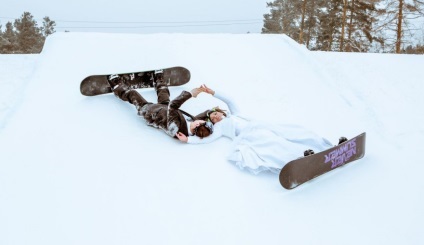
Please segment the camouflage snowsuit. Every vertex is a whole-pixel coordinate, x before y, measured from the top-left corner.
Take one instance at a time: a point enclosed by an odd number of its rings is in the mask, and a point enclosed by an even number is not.
[[[183,114],[179,109],[183,103],[192,97],[191,93],[184,91],[170,102],[170,94],[167,86],[157,86],[155,89],[157,94],[158,100],[156,104],[146,101],[136,90],[127,90],[124,88],[113,92],[121,99],[135,105],[138,111],[138,115],[144,119],[148,125],[162,130],[171,137],[177,138],[175,133],[180,132],[186,135],[189,135],[187,122]]]

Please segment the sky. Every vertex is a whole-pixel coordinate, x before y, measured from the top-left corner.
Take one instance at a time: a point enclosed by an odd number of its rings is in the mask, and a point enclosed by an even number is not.
[[[52,20],[56,21],[56,31],[89,32],[112,32],[135,33],[245,33],[260,33],[263,23],[263,15],[268,12],[266,5],[267,0],[219,0],[209,1],[187,0],[143,0],[139,1],[127,0],[114,1],[104,0],[77,0],[64,2],[51,0],[25,0],[21,1],[9,0],[2,0],[0,11],[0,24],[4,27],[7,22],[16,20],[25,12],[30,12],[41,26],[43,17],[48,16]]]

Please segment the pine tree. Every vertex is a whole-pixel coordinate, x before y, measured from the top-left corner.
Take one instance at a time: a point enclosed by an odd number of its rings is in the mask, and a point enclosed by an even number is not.
[[[43,23],[42,32],[44,37],[46,37],[54,33],[55,31],[55,29],[54,29],[56,25],[55,21],[50,20],[50,18],[46,16],[46,17],[43,18]]]
[[[0,24],[0,54],[1,52],[2,46],[7,44],[7,40],[3,38],[2,24],[1,26]]]
[[[340,45],[339,44],[341,32],[342,20],[342,15],[341,17],[342,9],[342,0],[332,0],[328,1],[324,1],[320,3],[318,14],[319,27],[317,41],[317,50],[332,51],[339,50]]]
[[[321,0],[305,0],[306,2],[305,17],[304,24],[304,28],[300,31],[304,33],[303,34],[302,40],[308,49],[314,49],[315,47],[318,30],[319,26],[318,25],[318,15],[317,17],[318,10],[317,6]],[[300,37],[299,40],[300,42]]]
[[[377,40],[378,38],[377,32],[373,29],[376,22],[376,18],[378,11],[376,4],[381,0],[345,0],[344,9],[346,12],[346,18],[343,20],[346,28],[346,32],[341,36],[341,42],[340,51],[357,52],[367,52],[369,49],[373,40]]]
[[[385,4],[385,8],[386,10],[384,14],[385,19],[381,20],[381,28],[392,32],[394,38],[391,37],[385,38],[386,43],[390,46],[395,53],[401,53],[402,47],[407,44],[406,37],[411,37],[412,35],[410,29],[411,25],[410,20],[418,18],[424,16],[423,10],[424,6],[424,1],[420,0],[387,0]]]
[[[306,44],[307,48],[313,50],[360,52],[377,51],[380,47],[387,52],[387,47],[391,47],[398,53],[405,49],[407,36],[412,37],[409,20],[415,18],[424,16],[424,0],[276,0],[266,4],[271,12],[264,15],[264,25],[261,33],[282,33],[301,43]],[[392,38],[386,34],[393,30]],[[415,48],[411,45],[408,52]]]
[[[298,9],[301,3],[297,0],[276,0],[271,3],[267,3],[267,7],[271,9],[269,14],[264,14],[264,26],[262,29],[262,33],[283,33],[287,35],[296,40],[298,40],[299,36],[299,18],[301,15],[301,11]]]
[[[12,25],[11,21],[6,24],[4,33],[1,30],[1,25],[0,28],[0,53],[40,53],[45,42],[45,38],[55,32],[54,28],[56,24],[55,21],[51,21],[49,17],[43,17],[43,26],[39,28],[36,21],[34,20],[32,15],[28,12],[24,12],[20,19],[16,19]]]
[[[267,8],[270,8],[270,13],[268,14],[264,14],[264,25],[262,29],[262,33],[266,34],[275,33],[283,33],[282,26],[281,27],[282,9],[282,2],[278,0],[275,0],[277,1],[267,3]]]
[[[32,15],[28,12],[24,12],[20,19],[15,20],[14,25],[16,32],[16,38],[19,48],[18,52],[23,53],[37,53],[41,52],[42,47],[44,43],[44,38],[41,33],[41,29],[37,27],[37,24]]]
[[[4,32],[2,34],[2,44],[0,47],[0,53],[14,53],[17,47],[16,35],[13,29],[13,24],[10,22],[8,22],[5,27],[6,28]]]

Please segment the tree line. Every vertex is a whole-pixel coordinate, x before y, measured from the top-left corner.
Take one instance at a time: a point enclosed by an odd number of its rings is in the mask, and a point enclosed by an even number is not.
[[[423,27],[414,30],[413,20],[424,17],[423,0],[275,0],[266,4],[271,12],[264,15],[264,24],[261,33],[284,33],[305,46],[311,50],[350,52],[382,52],[405,53],[419,53],[424,54],[424,37],[418,44],[413,42],[414,33],[424,35]]]
[[[55,21],[51,21],[49,17],[44,17],[43,20],[42,26],[39,27],[33,16],[28,12],[24,12],[21,17],[13,22],[7,22],[5,26],[4,31],[2,25],[0,25],[0,54],[12,54],[35,53],[40,53],[43,47],[46,37],[54,33],[56,24]]]
[[[287,35],[312,50],[351,52],[371,52],[416,53],[424,54],[424,37],[418,44],[413,42],[412,37],[417,33],[424,36],[424,30],[422,25],[419,29],[414,29],[412,22],[418,18],[424,18],[424,0],[276,0],[266,3],[271,12],[264,15],[264,24],[262,30],[262,34],[273,33],[282,33]],[[4,29],[0,23],[0,54],[41,53],[46,37],[54,33],[56,22],[44,16],[42,26],[38,26],[32,15],[28,12],[24,12],[21,17],[13,22],[7,22]]]

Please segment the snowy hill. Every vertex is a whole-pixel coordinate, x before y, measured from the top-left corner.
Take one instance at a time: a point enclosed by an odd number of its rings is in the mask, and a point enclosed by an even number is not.
[[[422,84],[424,56],[311,52],[283,35],[173,34],[135,35],[131,34],[57,33],[48,38],[42,53],[37,56],[0,56],[0,65],[6,68],[0,73],[1,84],[7,88],[7,96],[1,98],[0,119],[0,244],[275,244],[423,244],[424,207],[421,153],[424,149],[422,141],[424,137]],[[234,166],[225,159],[231,141],[224,138],[207,145],[186,145],[143,123],[137,116],[134,108],[111,95],[84,98],[79,91],[79,82],[88,75],[152,69],[177,65],[189,68],[193,77],[186,86],[171,88],[171,96],[205,83],[211,87],[231,95],[244,113],[255,119],[279,123],[301,124],[336,143],[339,136],[351,137],[367,131],[367,152],[364,158],[288,192],[280,186],[277,175],[269,173],[253,175]],[[184,104],[183,109],[194,114],[223,103],[203,94]],[[152,89],[139,90],[148,100],[155,101],[155,94]],[[25,75],[14,76],[23,70]]]
[[[0,94],[0,132],[8,118],[12,115],[8,114],[14,112],[13,108],[18,101],[21,96],[19,95],[28,83],[35,69],[38,58],[39,55],[27,54],[23,55],[22,54],[18,55],[0,55],[0,87],[1,85]]]

